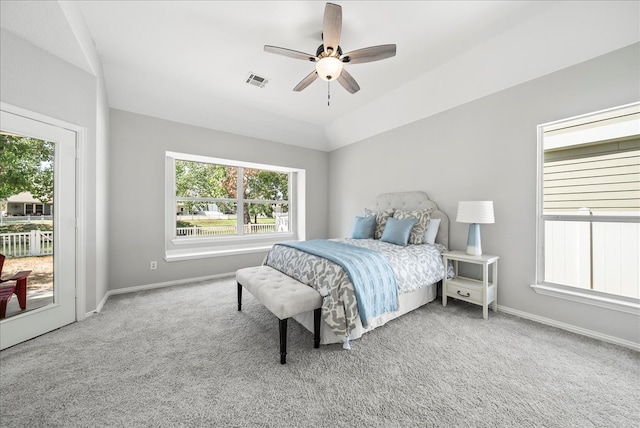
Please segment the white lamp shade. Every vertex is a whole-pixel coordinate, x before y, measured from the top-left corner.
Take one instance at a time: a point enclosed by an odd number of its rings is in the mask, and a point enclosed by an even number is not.
[[[330,56],[322,58],[316,63],[316,70],[320,78],[326,81],[330,81],[334,80],[338,78],[343,68],[343,64],[338,58]]]
[[[487,224],[495,222],[494,216],[493,201],[459,201],[456,222],[467,223]]]

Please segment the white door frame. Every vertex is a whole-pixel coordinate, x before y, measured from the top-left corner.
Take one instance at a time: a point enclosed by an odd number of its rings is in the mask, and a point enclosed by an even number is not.
[[[86,316],[86,301],[85,303],[86,289],[85,273],[86,260],[85,256],[86,248],[86,225],[84,221],[86,209],[86,191],[84,178],[85,174],[87,130],[83,127],[58,119],[54,118],[6,103],[0,101],[0,110],[30,119],[38,121],[69,130],[76,133],[76,209],[76,248],[75,261],[76,297],[75,301],[76,309],[76,322],[83,320]]]

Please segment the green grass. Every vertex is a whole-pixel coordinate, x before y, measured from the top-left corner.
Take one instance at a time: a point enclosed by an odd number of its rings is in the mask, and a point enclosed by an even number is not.
[[[42,223],[38,222],[36,223],[18,223],[6,224],[0,225],[0,233],[27,233],[32,230],[49,231],[53,231],[53,226],[51,222],[46,222]]]

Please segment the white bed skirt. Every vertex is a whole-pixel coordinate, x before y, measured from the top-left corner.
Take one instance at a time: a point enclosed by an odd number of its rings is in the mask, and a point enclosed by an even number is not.
[[[366,328],[363,327],[359,318],[356,321],[356,328],[351,332],[350,340],[358,339],[365,333],[383,325],[389,321],[401,316],[436,299],[437,295],[437,283],[435,283],[408,293],[400,294],[398,298],[399,302],[399,311],[387,313],[371,320],[370,325]],[[324,321],[321,321],[320,342],[322,344],[343,343],[333,332]],[[293,318],[311,332],[314,330],[314,325],[313,310],[293,317]]]

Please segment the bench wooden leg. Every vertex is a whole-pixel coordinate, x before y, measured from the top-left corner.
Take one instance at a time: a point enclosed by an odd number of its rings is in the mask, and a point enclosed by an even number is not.
[[[27,298],[27,278],[23,278],[16,281],[16,289],[15,293],[17,296],[19,305],[22,310],[26,310]]]
[[[6,311],[7,303],[8,300],[3,299],[1,300],[0,301],[0,319],[4,319],[6,315]]]
[[[280,360],[281,364],[286,364],[286,352],[287,330],[287,319],[282,319],[284,320],[279,320],[280,340]]]
[[[321,308],[318,308],[314,310],[314,348],[319,348],[320,340],[320,330],[321,312]]]
[[[16,294],[16,289],[15,285],[11,286],[5,286],[0,288],[0,319],[4,319],[6,315],[6,311],[7,303],[12,297],[15,292]]]
[[[237,286],[237,293],[238,307],[238,311],[241,311],[242,297],[242,286],[238,281]]]

